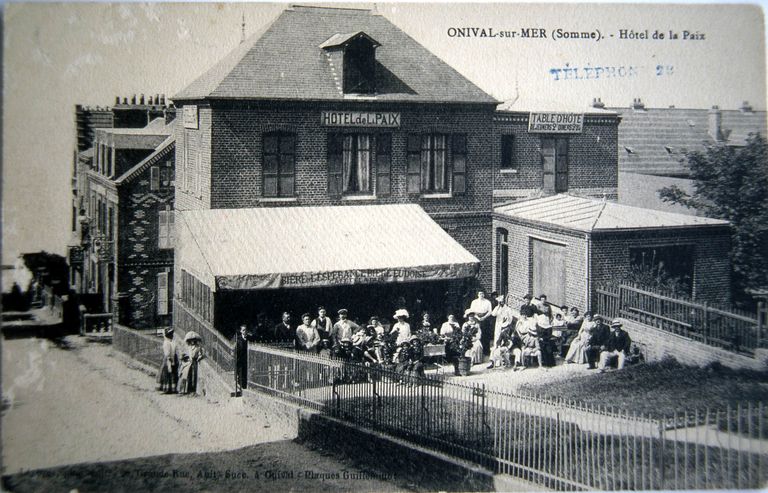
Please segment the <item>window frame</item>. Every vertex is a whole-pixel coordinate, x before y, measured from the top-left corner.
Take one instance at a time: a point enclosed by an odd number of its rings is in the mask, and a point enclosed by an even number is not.
[[[262,196],[265,198],[275,198],[296,197],[296,174],[297,163],[296,154],[297,134],[292,132],[280,131],[264,133],[262,137]],[[275,172],[267,171],[267,160],[272,157],[276,157],[276,161]],[[292,159],[290,172],[284,171],[283,166],[285,165],[283,157],[289,157]],[[281,189],[283,180],[290,178],[291,187],[289,191],[284,191]],[[268,139],[276,138],[275,152],[270,152],[268,144]],[[283,141],[289,139],[292,141],[290,145],[290,152],[284,152]],[[269,179],[274,179],[274,194],[268,192],[270,189],[267,184]]]

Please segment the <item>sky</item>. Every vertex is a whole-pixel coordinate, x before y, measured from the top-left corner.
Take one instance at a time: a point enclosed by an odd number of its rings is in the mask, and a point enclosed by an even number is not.
[[[376,10],[499,101],[514,101],[513,108],[524,110],[577,110],[587,107],[596,96],[609,106],[627,107],[638,96],[650,107],[737,108],[746,100],[756,109],[766,109],[766,61],[763,11],[757,6],[732,5],[482,4],[434,4],[376,3]],[[248,36],[276,17],[288,4],[138,4],[35,4],[6,4],[3,37],[2,264],[11,264],[21,252],[44,250],[64,255],[70,237],[71,175],[75,142],[74,105],[109,106],[117,96],[164,93],[170,98],[239,44],[243,15]],[[516,37],[461,37],[456,34],[469,27],[516,32]],[[552,39],[557,28],[569,32],[600,33],[601,39]],[[546,29],[546,38],[519,38],[522,28]],[[649,39],[620,39],[622,30],[647,33]],[[564,70],[577,67],[582,78],[566,77]],[[684,32],[704,34],[704,39],[683,39]],[[354,7],[374,8],[374,4],[345,4]],[[654,32],[665,33],[665,39],[653,39]],[[669,30],[681,37],[670,41]],[[595,67],[603,68],[597,80]]]

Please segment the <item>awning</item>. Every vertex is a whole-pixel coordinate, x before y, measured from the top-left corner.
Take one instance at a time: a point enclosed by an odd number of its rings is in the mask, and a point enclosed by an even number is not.
[[[198,210],[177,212],[178,235],[176,257],[180,266],[214,289],[269,289],[404,282],[455,279],[475,276],[479,269],[479,261],[452,238],[416,204],[396,205],[344,206]]]

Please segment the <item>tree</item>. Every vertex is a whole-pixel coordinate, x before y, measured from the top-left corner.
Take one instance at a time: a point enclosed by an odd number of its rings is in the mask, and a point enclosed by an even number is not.
[[[723,145],[711,145],[703,152],[693,152],[686,154],[695,191],[690,195],[675,185],[658,190],[662,201],[681,205],[698,210],[706,216],[730,221],[733,227],[731,258],[733,292],[735,301],[753,303],[751,297],[746,293],[747,289],[765,289],[768,285],[768,148],[765,138],[757,134],[751,134],[743,148]]]

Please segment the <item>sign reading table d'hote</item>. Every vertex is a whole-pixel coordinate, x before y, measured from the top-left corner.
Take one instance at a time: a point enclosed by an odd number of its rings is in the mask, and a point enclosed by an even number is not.
[[[321,125],[326,126],[359,127],[377,127],[394,128],[400,126],[400,113],[396,112],[369,112],[347,111],[323,111],[321,114]]]
[[[575,113],[551,113],[553,112],[537,113],[531,112],[529,118],[529,124],[528,133],[581,133],[583,129],[584,114]]]
[[[189,129],[198,129],[198,107],[195,105],[183,105],[183,127]]]

